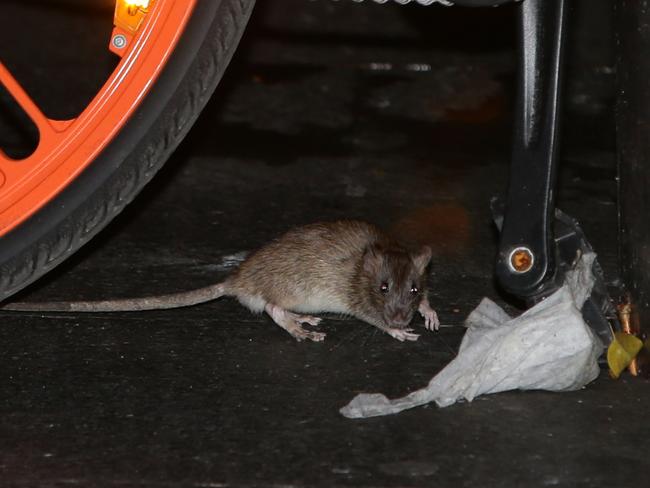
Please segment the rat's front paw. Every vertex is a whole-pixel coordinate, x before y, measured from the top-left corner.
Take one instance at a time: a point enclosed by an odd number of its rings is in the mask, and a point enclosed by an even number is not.
[[[402,342],[406,340],[413,341],[417,341],[420,335],[412,333],[412,329],[390,328],[386,328],[385,331],[394,338]]]
[[[423,299],[419,306],[418,310],[420,314],[421,314],[425,321],[425,328],[429,330],[439,330],[439,320],[435,311],[431,307],[427,300]]]
[[[424,314],[423,315],[425,322],[425,328],[432,331],[435,330],[439,330],[439,320],[435,311],[431,309],[431,310]]]

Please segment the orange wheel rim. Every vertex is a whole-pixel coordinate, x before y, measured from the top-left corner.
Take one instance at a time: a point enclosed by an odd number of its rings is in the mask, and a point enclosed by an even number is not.
[[[0,236],[4,235],[30,217],[63,190],[93,161],[118,133],[136,109],[163,68],[180,37],[195,6],[197,0],[157,0],[151,3],[148,12],[138,30],[129,41],[121,60],[112,74],[90,103],[76,119],[62,121],[50,119],[46,117],[4,65],[0,61],[0,81],[37,127],[39,134],[38,145],[31,155],[21,160],[13,160],[0,150]]]

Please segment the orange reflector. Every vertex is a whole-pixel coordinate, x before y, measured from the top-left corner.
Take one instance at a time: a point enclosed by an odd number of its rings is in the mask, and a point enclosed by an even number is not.
[[[117,0],[114,17],[114,25],[131,34],[135,33],[141,25],[147,13],[150,2],[147,0]]]
[[[114,15],[114,27],[109,45],[109,50],[121,57],[122,57],[131,43],[133,37],[142,24],[146,15],[149,12],[150,0],[117,0]]]

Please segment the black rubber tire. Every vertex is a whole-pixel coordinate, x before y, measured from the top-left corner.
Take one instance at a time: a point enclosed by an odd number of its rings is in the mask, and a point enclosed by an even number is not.
[[[162,73],[134,114],[115,138],[89,167],[59,195],[29,219],[0,240],[0,301],[16,293],[58,265],[88,241],[110,222],[139,192],[162,166],[189,130],[217,86],[235,50],[254,5],[254,0],[199,0],[184,32]]]

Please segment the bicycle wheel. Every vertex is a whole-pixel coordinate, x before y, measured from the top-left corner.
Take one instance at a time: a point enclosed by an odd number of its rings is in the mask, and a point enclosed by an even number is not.
[[[166,161],[188,131],[216,87],[237,45],[253,7],[254,0],[154,0],[148,5],[138,30],[130,34],[117,26],[111,41],[113,52],[123,51],[123,56],[114,72],[83,112],[75,120],[57,121],[48,119],[26,93],[8,70],[0,63],[0,81],[39,130],[39,141],[35,151],[26,158],[16,161],[0,151],[0,301],[17,292],[62,262],[100,231],[130,202]]]

